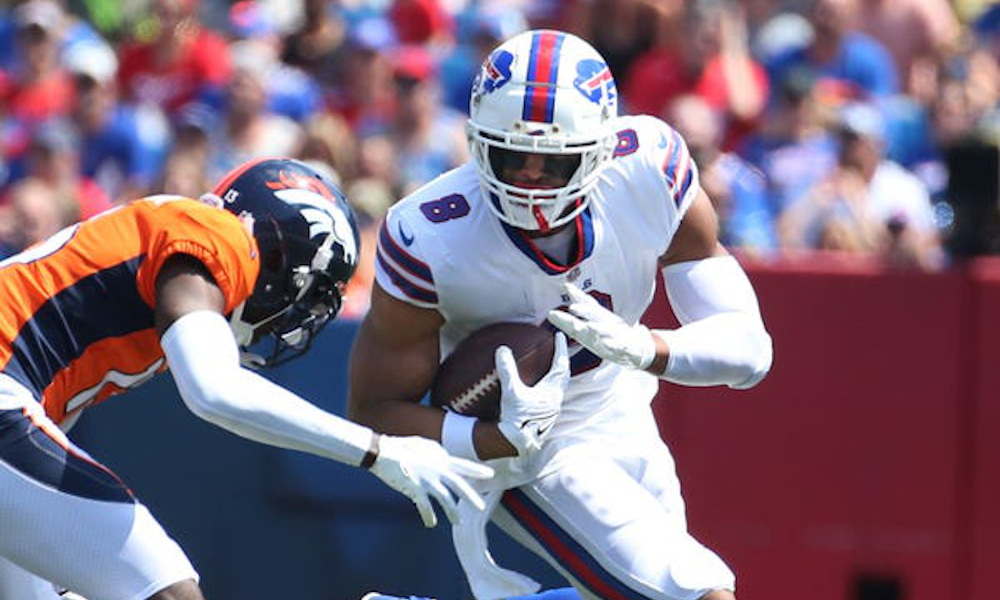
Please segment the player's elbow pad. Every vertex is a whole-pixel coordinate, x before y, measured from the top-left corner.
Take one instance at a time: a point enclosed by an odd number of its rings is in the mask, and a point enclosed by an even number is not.
[[[666,289],[674,313],[683,325],[679,329],[657,332],[667,343],[670,352],[667,366],[661,377],[672,382],[693,386],[727,385],[735,389],[746,389],[754,386],[766,376],[772,364],[772,344],[762,320],[755,292],[743,269],[732,256],[727,255],[669,265],[662,270]]]
[[[726,385],[734,389],[748,389],[760,382],[769,372],[773,359],[772,340],[759,319],[744,313],[722,313],[689,323],[676,330],[659,330],[655,332],[667,342],[670,352],[666,368],[660,377],[675,383],[692,386]]]

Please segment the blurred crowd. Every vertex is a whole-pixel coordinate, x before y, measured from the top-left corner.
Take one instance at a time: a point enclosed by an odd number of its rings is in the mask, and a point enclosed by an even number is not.
[[[359,211],[367,254],[355,285],[369,285],[375,226],[392,202],[467,158],[464,129],[472,78],[489,49],[526,28],[551,27],[573,32],[588,40],[606,57],[617,80],[623,112],[659,115],[684,135],[700,168],[702,185],[718,206],[724,242],[736,252],[765,259],[817,250],[903,269],[940,270],[968,255],[1000,252],[997,198],[997,143],[1000,131],[1000,4],[971,0],[154,0],[22,0],[0,10],[0,258],[10,255],[69,224],[135,198],[161,193],[198,197],[234,165],[254,156],[291,155],[324,169],[338,180]],[[348,313],[363,314],[366,293],[349,294]]]

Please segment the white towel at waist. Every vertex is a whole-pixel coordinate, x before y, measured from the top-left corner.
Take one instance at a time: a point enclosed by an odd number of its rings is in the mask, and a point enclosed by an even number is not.
[[[452,535],[455,550],[476,600],[499,600],[515,596],[530,595],[540,590],[540,584],[526,575],[498,566],[489,551],[486,526],[504,491],[526,483],[531,478],[520,466],[517,459],[501,459],[487,462],[497,471],[495,477],[485,482],[473,482],[474,486],[486,503],[485,510],[479,511],[465,500],[461,500],[458,507],[460,517],[457,524],[452,524]]]

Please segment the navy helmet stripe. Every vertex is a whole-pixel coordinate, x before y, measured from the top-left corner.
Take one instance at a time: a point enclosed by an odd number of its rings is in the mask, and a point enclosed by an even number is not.
[[[50,298],[20,330],[12,345],[12,357],[3,371],[30,389],[38,398],[59,372],[80,357],[89,346],[104,339],[122,336],[153,327],[153,311],[140,297],[136,282],[136,274],[143,257],[136,257],[83,278]]]

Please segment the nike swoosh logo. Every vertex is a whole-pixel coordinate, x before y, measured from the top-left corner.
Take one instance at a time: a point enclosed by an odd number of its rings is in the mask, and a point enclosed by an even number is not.
[[[662,133],[661,132],[660,139],[658,146],[661,149],[665,149],[668,145],[668,141],[666,135]]]
[[[554,423],[554,418],[559,413],[549,413],[549,414],[525,420],[522,424],[521,429],[524,429],[536,423],[540,423],[536,430],[539,435],[543,435],[551,428]]]
[[[414,242],[415,236],[407,236],[402,227],[401,222],[398,226],[398,231],[401,239],[404,245],[408,247]]]

